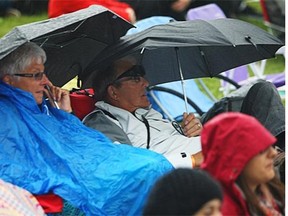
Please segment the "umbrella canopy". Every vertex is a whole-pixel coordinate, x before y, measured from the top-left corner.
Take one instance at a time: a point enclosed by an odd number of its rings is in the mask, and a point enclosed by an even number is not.
[[[84,69],[97,54],[110,44],[114,43],[130,29],[134,26],[104,7],[93,5],[88,8],[47,20],[32,23],[16,27],[0,39],[0,59],[2,59],[18,47],[26,42],[31,41],[36,43],[44,49],[47,55],[46,69],[48,78],[57,86],[62,86],[73,78]]]
[[[94,76],[99,68],[118,58],[131,55],[138,59],[139,63],[143,65],[146,71],[146,75],[151,85],[179,80],[184,79],[207,77],[212,77],[224,71],[246,64],[263,59],[274,57],[275,53],[283,44],[279,39],[259,28],[246,22],[234,19],[218,19],[207,21],[202,20],[184,21],[177,21],[166,24],[154,26],[136,34],[123,36],[120,41],[104,50],[101,54],[101,58],[94,59],[84,72],[79,75],[84,87],[90,87]]]

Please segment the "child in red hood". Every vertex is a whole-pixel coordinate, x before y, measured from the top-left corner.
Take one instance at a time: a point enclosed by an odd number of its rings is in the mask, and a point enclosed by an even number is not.
[[[221,183],[224,190],[224,198],[222,206],[222,215],[274,215],[272,216],[284,215],[284,186],[275,174],[273,161],[277,153],[273,146],[276,141],[275,137],[253,117],[244,114],[228,112],[217,116],[210,120],[204,126],[201,135],[202,151],[204,158],[201,168],[207,171]]]

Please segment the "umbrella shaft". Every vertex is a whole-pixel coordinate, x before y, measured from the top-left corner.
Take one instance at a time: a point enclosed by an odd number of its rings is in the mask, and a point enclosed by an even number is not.
[[[188,107],[187,96],[185,87],[185,83],[184,79],[181,65],[179,57],[179,53],[178,52],[179,48],[177,47],[175,47],[176,55],[178,66],[180,77],[182,86],[183,96],[184,96],[185,108],[185,109],[188,114]]]

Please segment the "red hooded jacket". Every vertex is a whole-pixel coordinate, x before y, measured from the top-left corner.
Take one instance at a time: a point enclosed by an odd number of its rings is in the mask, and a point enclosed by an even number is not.
[[[249,216],[250,214],[244,196],[235,182],[249,160],[250,160],[259,153],[275,143],[276,139],[257,120],[253,117],[244,114],[231,112],[218,115],[205,124],[201,133],[202,151],[204,157],[204,161],[200,167],[209,172],[213,176],[221,183],[224,191],[224,198],[222,206],[222,211],[223,215],[244,215]]]
[[[131,21],[127,12],[126,13],[126,9],[131,8],[128,4],[121,2],[117,0],[49,0],[48,9],[48,14],[49,18],[51,18],[59,16],[63,14],[69,13],[82,9],[89,7],[91,5],[95,4],[103,6],[109,9],[128,21]]]

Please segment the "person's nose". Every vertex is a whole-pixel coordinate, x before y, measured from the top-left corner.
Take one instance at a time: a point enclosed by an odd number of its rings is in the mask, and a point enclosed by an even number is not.
[[[44,85],[50,84],[48,83],[50,82],[47,76],[45,75],[47,74],[44,74],[41,80],[41,84]]]
[[[272,146],[270,146],[269,149],[269,156],[273,158],[275,158],[275,157],[277,154],[277,150]]]
[[[143,81],[143,85],[146,89],[149,85],[149,81],[145,78],[143,76],[142,81]]]

